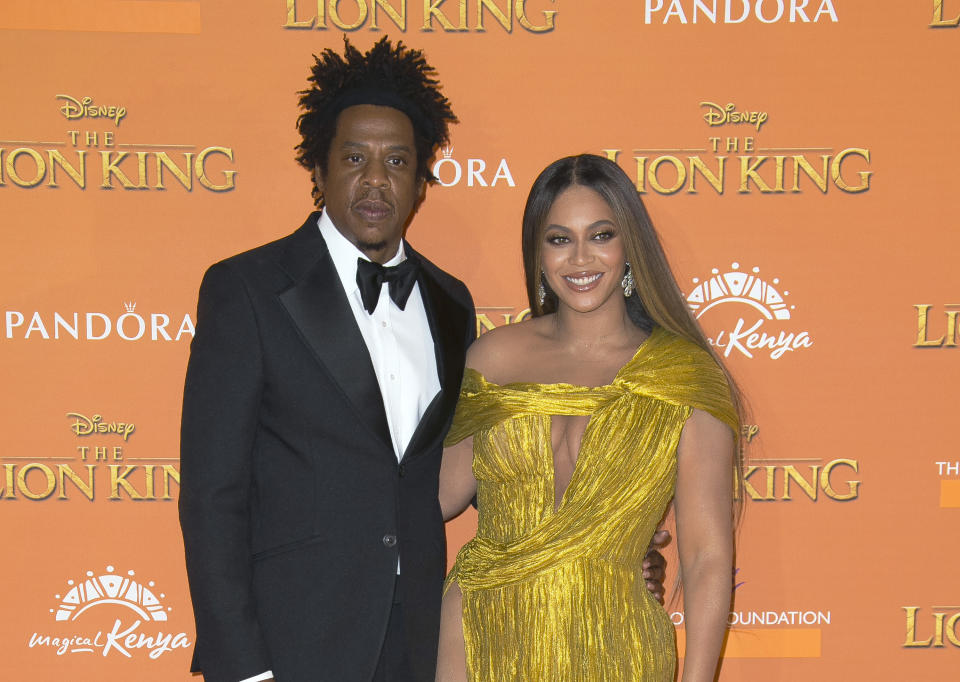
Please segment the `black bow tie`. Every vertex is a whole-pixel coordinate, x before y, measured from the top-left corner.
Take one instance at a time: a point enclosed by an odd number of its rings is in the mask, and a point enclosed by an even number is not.
[[[381,289],[384,283],[388,284],[390,297],[399,308],[403,310],[416,282],[419,268],[416,259],[408,258],[396,266],[389,267],[370,261],[358,258],[357,281],[364,307],[372,315],[378,303]]]

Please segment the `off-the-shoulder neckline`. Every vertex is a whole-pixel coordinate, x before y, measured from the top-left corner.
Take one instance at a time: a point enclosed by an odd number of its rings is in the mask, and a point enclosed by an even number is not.
[[[587,386],[562,382],[546,383],[542,382],[514,381],[502,384],[490,381],[479,371],[470,367],[465,367],[465,373],[474,373],[484,384],[504,389],[509,389],[527,387],[546,387],[569,388],[581,390],[598,390],[613,387],[626,369],[632,365],[651,347],[654,336],[663,331],[662,327],[657,326],[639,346],[631,358],[619,369],[610,383],[594,386]]]

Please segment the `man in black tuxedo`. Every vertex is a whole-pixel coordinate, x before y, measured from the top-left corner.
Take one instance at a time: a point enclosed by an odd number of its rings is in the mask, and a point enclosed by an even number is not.
[[[437,494],[441,449],[457,398],[467,346],[475,336],[474,308],[467,287],[420,256],[401,237],[428,180],[430,158],[455,119],[421,53],[383,39],[364,55],[347,43],[344,58],[328,49],[315,61],[311,88],[301,94],[299,162],[314,171],[315,193],[323,207],[290,236],[213,265],[203,278],[184,394],[180,512],[197,633],[193,665],[210,682],[235,682],[276,678],[284,682],[314,681],[433,680],[445,559],[445,536]]]

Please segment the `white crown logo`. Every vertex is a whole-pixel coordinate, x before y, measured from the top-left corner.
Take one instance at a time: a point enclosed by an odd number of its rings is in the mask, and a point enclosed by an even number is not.
[[[119,605],[134,610],[142,620],[165,621],[170,607],[165,608],[160,602],[166,595],[160,592],[159,598],[147,587],[133,579],[135,572],[131,570],[127,571],[127,577],[115,575],[113,566],[107,566],[105,575],[95,576],[93,571],[86,571],[86,578],[76,585],[74,580],[66,581],[70,587],[65,596],[54,595],[61,602],[56,610],[50,609],[57,621],[75,620],[85,611],[93,607],[105,604]],[[155,582],[151,581],[146,584],[152,588]]]
[[[687,296],[687,303],[698,319],[708,310],[723,303],[740,303],[749,305],[761,312],[766,319],[788,320],[791,316],[790,310],[796,306],[787,306],[784,297],[790,295],[788,291],[781,292],[773,285],[780,285],[780,280],[775,278],[768,282],[759,277],[759,267],[752,268],[752,274],[739,272],[740,264],[735,262],[731,264],[732,271],[721,274],[718,268],[712,268],[712,276],[702,283],[697,277],[691,280],[697,287]]]
[[[448,159],[452,158],[453,151],[453,147],[448,145],[442,148],[441,152],[444,159]]]
[[[123,305],[127,313],[134,313],[137,305],[135,301],[131,301],[129,302],[123,302]]]

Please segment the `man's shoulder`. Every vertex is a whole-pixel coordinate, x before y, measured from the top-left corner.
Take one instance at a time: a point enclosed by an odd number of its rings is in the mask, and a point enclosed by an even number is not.
[[[316,219],[319,214],[313,213],[307,219],[304,224],[291,233],[271,241],[224,258],[211,265],[207,272],[234,271],[240,274],[249,275],[266,270],[276,270],[278,266],[284,270],[296,269],[316,257],[314,247],[323,242],[316,227]],[[316,230],[316,235],[310,232],[311,226]]]
[[[461,305],[469,310],[473,310],[473,299],[465,283],[453,275],[442,269],[408,244],[410,249],[417,258],[425,272],[442,288]]]

